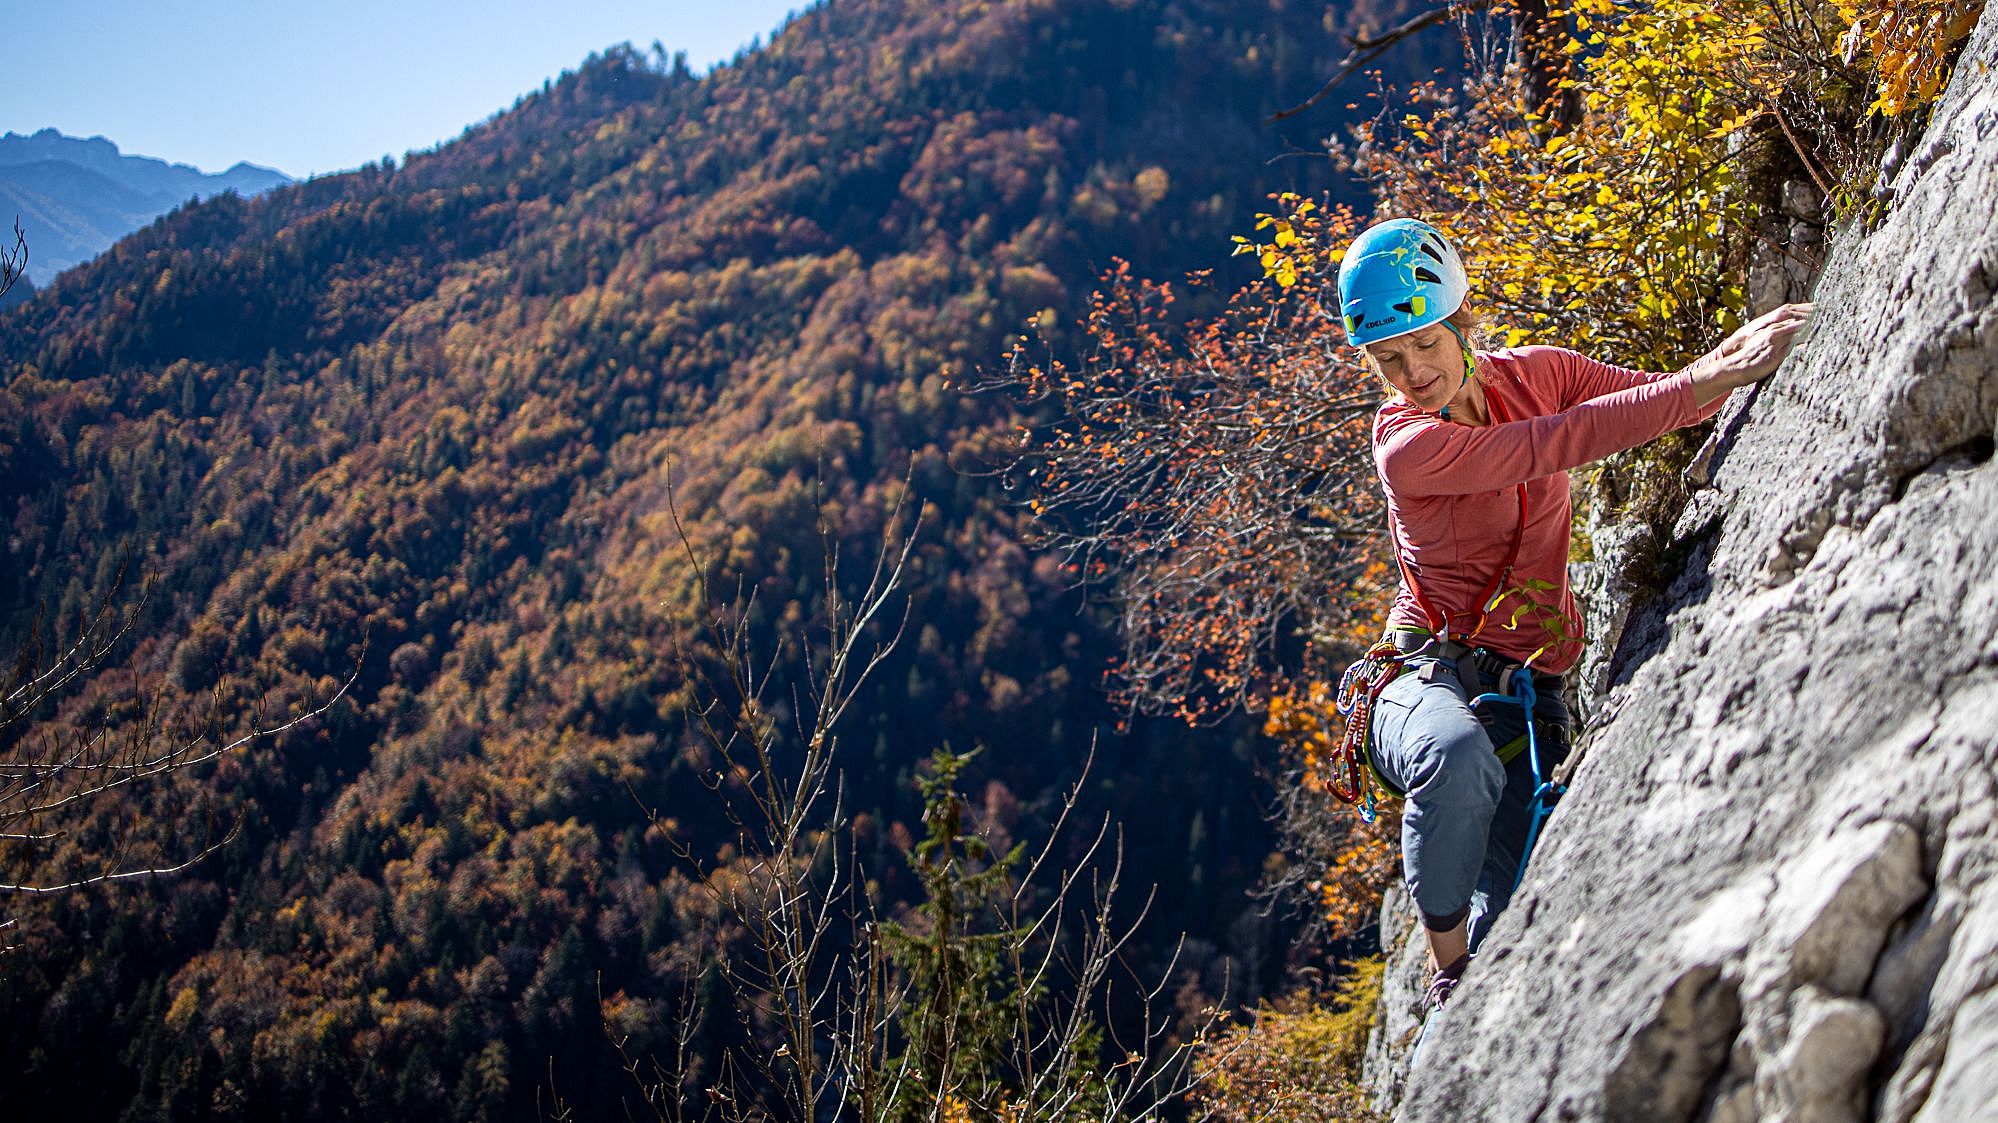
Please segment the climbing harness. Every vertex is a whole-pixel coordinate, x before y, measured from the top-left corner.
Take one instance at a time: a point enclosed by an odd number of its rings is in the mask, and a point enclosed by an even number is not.
[[[1534,789],[1531,799],[1531,818],[1512,887],[1513,892],[1517,891],[1543,824],[1566,790],[1565,786],[1555,781],[1544,772],[1540,755],[1535,716],[1537,697],[1531,670],[1523,665],[1510,672],[1512,693],[1489,692],[1480,694],[1468,703],[1473,710],[1490,703],[1516,704],[1522,706],[1528,757]]]
[[[1441,656],[1455,646],[1470,654],[1479,651],[1453,642],[1447,616],[1435,610],[1401,556],[1398,539],[1390,529],[1402,575],[1432,626],[1428,639],[1413,649],[1404,651],[1390,639],[1376,644],[1343,672],[1334,700],[1345,725],[1334,747],[1326,788],[1339,800],[1356,806],[1363,821],[1372,824],[1376,816],[1375,787],[1393,790],[1374,769],[1367,749],[1375,704],[1379,696],[1399,674],[1408,660],[1434,650]],[[1521,519],[1508,556],[1480,598],[1482,610],[1467,638],[1473,639],[1484,630],[1500,587],[1514,569],[1527,512],[1524,485],[1519,488]]]
[[[1376,788],[1400,794],[1375,770],[1368,750],[1372,717],[1378,697],[1399,674],[1408,660],[1433,650],[1447,658],[1453,645],[1449,616],[1434,605],[1411,570],[1391,521],[1389,535],[1401,575],[1429,625],[1429,639],[1407,652],[1390,639],[1377,643],[1343,672],[1335,698],[1337,711],[1345,722],[1335,743],[1324,787],[1336,798],[1355,806],[1363,822],[1373,824],[1377,815]],[[1529,514],[1527,488],[1523,481],[1516,486],[1520,515],[1507,555],[1478,598],[1478,616],[1466,639],[1475,640],[1483,631],[1516,564]],[[1494,424],[1510,420],[1495,396],[1487,396],[1487,406]],[[1530,703],[1526,712],[1530,747],[1533,722]],[[1483,650],[1455,644],[1471,655]],[[1531,692],[1531,671],[1522,667]],[[1540,784],[1537,762],[1534,779]]]

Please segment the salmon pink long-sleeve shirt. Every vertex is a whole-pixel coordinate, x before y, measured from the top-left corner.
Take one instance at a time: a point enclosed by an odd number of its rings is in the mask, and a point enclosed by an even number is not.
[[[1494,423],[1479,428],[1445,422],[1396,397],[1383,405],[1374,420],[1373,450],[1404,575],[1388,627],[1426,629],[1432,627],[1407,580],[1411,575],[1432,607],[1449,616],[1451,636],[1523,661],[1538,650],[1537,669],[1558,673],[1571,668],[1581,655],[1581,620],[1566,579],[1571,523],[1569,469],[1636,446],[1716,413],[1725,399],[1698,407],[1689,375],[1647,373],[1605,364],[1562,348],[1530,346],[1475,355]],[[1517,533],[1520,547],[1507,588],[1518,590],[1501,601],[1474,640],[1482,594],[1502,567]],[[1525,483],[1526,526],[1521,531],[1518,483]],[[1526,595],[1539,607],[1514,616]]]

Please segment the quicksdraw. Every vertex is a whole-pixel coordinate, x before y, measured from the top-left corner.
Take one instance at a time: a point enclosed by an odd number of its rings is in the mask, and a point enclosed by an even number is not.
[[[1334,749],[1325,786],[1330,793],[1342,801],[1356,806],[1363,821],[1370,824],[1376,819],[1377,799],[1366,752],[1374,706],[1381,692],[1397,677],[1407,656],[1391,642],[1378,643],[1343,672],[1335,699],[1338,713],[1346,720]]]

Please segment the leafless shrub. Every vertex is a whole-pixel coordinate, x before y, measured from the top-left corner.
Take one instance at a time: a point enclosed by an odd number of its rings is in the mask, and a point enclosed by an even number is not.
[[[715,928],[709,963],[745,1045],[724,1050],[718,1071],[693,1079],[693,1039],[706,1015],[691,984],[670,1007],[664,1056],[638,1057],[627,1036],[606,1025],[647,1107],[657,1120],[972,1120],[1153,1119],[1184,1096],[1202,1074],[1192,1051],[1220,1015],[1207,1010],[1191,1040],[1175,1039],[1170,966],[1155,980],[1138,979],[1124,958],[1145,917],[1114,910],[1122,869],[1122,835],[1105,819],[1075,862],[1063,867],[1055,849],[1078,806],[1083,776],[1066,789],[1050,836],[1030,855],[1022,845],[1000,854],[960,818],[965,808],[943,777],[927,784],[931,837],[913,860],[932,880],[932,908],[891,920],[871,897],[850,835],[837,760],[836,724],[898,642],[909,617],[893,611],[915,539],[899,504],[890,516],[866,588],[850,600],[840,593],[838,548],[824,522],[826,605],[822,636],[800,639],[805,685],[793,742],[781,735],[769,696],[782,668],[751,651],[747,627],[751,596],[714,608],[704,566],[674,508],[674,525],[708,611],[709,661],[686,659],[702,700],[690,723],[710,759],[706,780],[734,833],[720,861],[652,811],[650,815],[712,902]],[[1139,1029],[1130,1040],[1102,1028],[1099,1011],[1127,1004]],[[913,956],[932,952],[955,965],[944,982],[913,967]]]
[[[13,225],[14,245],[10,248],[0,250],[0,297],[4,297],[25,273],[29,257],[26,239],[17,216]]]

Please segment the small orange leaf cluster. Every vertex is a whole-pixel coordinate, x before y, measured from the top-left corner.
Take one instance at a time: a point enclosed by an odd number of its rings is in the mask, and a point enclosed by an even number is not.
[[[1334,707],[1332,685],[1317,681],[1292,686],[1289,691],[1272,697],[1269,701],[1265,720],[1264,733],[1290,747],[1293,757],[1304,765],[1306,782],[1320,785],[1325,777],[1326,765],[1337,741],[1339,718]]]
[[[1950,75],[1955,49],[1970,35],[1985,5],[1981,0],[1839,0],[1838,12],[1850,26],[1838,41],[1842,60],[1850,66],[1862,53],[1870,57],[1878,85],[1877,93],[1868,110],[1886,117],[1896,117],[1937,100]]]
[[[1351,814],[1340,814],[1324,826],[1331,836],[1316,847],[1327,864],[1325,874],[1313,884],[1330,937],[1337,939],[1357,934],[1378,916],[1382,895],[1400,870],[1394,824],[1399,821],[1394,806],[1387,806],[1372,825]],[[1343,718],[1337,713],[1333,687],[1322,680],[1296,684],[1269,700],[1264,732],[1284,745],[1288,758],[1302,763],[1304,783],[1321,788],[1332,763],[1330,759],[1343,727]]]

